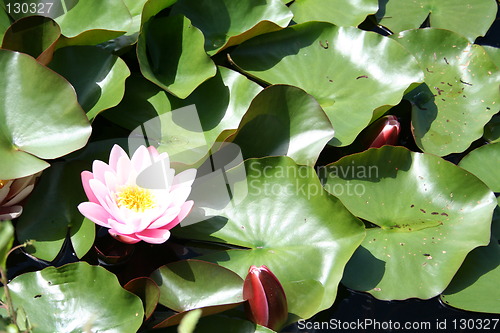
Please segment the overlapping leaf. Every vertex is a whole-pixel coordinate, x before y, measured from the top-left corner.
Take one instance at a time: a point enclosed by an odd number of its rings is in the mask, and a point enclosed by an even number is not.
[[[440,294],[447,286],[469,252],[476,247],[488,244],[492,213],[497,203],[494,194],[476,177],[460,168],[433,155],[412,152],[402,147],[385,146],[379,149],[370,149],[362,153],[345,157],[322,170],[326,189],[338,197],[353,214],[376,225],[367,229],[367,236],[346,267],[343,282],[351,288],[368,292],[380,299],[404,299],[414,297],[426,299]]]
[[[405,0],[389,1],[385,0],[380,2],[380,8],[377,14],[380,24],[387,27],[396,33],[406,30],[420,27],[428,17],[431,27],[447,29],[466,36],[469,41],[473,43],[477,36],[484,36],[494,20],[497,9],[496,1],[492,0],[477,1],[473,0],[458,1],[454,0]]]
[[[102,267],[92,266],[84,262],[78,262],[57,268],[49,267],[39,271],[24,274],[13,279],[8,285],[13,302],[16,307],[23,310],[34,333],[75,332],[94,331],[124,333],[136,333],[142,323],[143,311],[141,300],[121,287],[116,276]]]
[[[368,15],[375,14],[379,8],[377,0],[358,0],[354,1],[350,0],[296,0],[290,7],[294,15],[293,22],[302,23],[308,21],[323,21],[332,23],[339,26],[356,26],[365,20]]]
[[[27,252],[43,260],[51,261],[55,259],[69,234],[74,251],[79,258],[83,257],[93,245],[95,236],[95,224],[82,216],[77,209],[78,204],[87,200],[81,184],[80,173],[89,166],[85,163],[75,161],[66,164],[60,163],[52,165],[48,171],[44,172],[41,178],[24,209],[16,228],[17,238],[22,242],[30,240],[34,243],[26,248]]]
[[[238,44],[255,36],[280,29],[286,27],[292,18],[292,12],[278,0],[251,0],[243,1],[221,0],[207,0],[203,1],[193,0],[180,0],[172,7],[172,16],[180,12],[190,19],[192,23],[202,31],[205,37],[205,48],[208,53],[212,55],[229,46]]]
[[[61,34],[60,29],[56,22],[49,18],[41,16],[34,16],[21,19],[12,24],[6,32],[2,44],[2,48],[25,53],[31,55],[44,65],[48,64],[52,58],[56,43]]]
[[[464,151],[475,140],[481,137],[483,133],[483,128],[493,115],[500,110],[500,95],[498,91],[500,83],[500,73],[497,67],[486,54],[481,46],[471,44],[463,37],[448,30],[436,29],[419,29],[402,32],[395,39],[416,57],[425,75],[425,83],[412,91],[405,97],[412,102],[413,107],[412,116],[413,133],[417,144],[423,151],[441,156]]]
[[[196,87],[216,74],[216,66],[204,51],[204,38],[202,33],[199,29],[192,25],[189,19],[182,15],[171,16],[153,17],[144,23],[138,40],[137,51],[141,72],[146,78],[180,98],[185,98],[191,94]]]
[[[76,0],[55,1],[41,0],[28,0],[24,1],[2,0],[10,10],[10,15],[16,20],[20,18],[35,15],[39,15],[49,17],[55,20],[60,26],[63,35],[69,38],[79,37],[89,43],[99,43],[118,36],[126,32],[130,25],[131,21],[131,16],[128,9],[125,5],[122,0],[92,1]]]
[[[450,284],[440,297],[447,304],[464,310],[489,313],[495,313],[500,314],[500,304],[498,301],[500,297],[499,291],[497,286],[500,279],[500,206],[497,206],[492,224],[492,233],[489,245],[485,247],[480,247],[474,250],[469,254]]]
[[[331,144],[337,146],[343,146],[352,143],[356,137],[370,122],[374,110],[397,104],[401,99],[405,90],[414,82],[422,81],[423,75],[414,58],[394,41],[380,35],[350,27],[339,27],[323,22],[310,22],[292,26],[280,31],[257,37],[241,45],[231,54],[231,58],[238,67],[250,75],[268,83],[276,84],[280,83],[293,85],[301,88],[316,98],[328,116],[336,132]]]
[[[480,147],[474,150],[467,155],[460,161],[459,166],[471,172],[486,184],[493,192],[500,192],[500,170],[498,167],[500,164],[500,143],[495,143]]]
[[[315,99],[300,89],[295,87],[282,85],[275,85],[267,88],[256,96],[242,120],[235,134],[230,140],[241,148],[244,158],[285,155],[293,158],[297,163],[313,166],[327,142],[333,137],[334,131],[327,117]]]
[[[247,179],[235,184],[232,199],[228,202],[219,196],[211,195],[205,196],[204,207],[196,206],[196,210],[212,211],[216,217],[188,226],[177,228],[174,233],[183,237],[226,243],[249,248],[224,251],[205,256],[204,260],[215,262],[245,277],[250,265],[266,265],[274,272],[283,285],[286,293],[290,313],[306,319],[319,311],[330,307],[335,299],[337,289],[345,264],[364,237],[364,229],[360,221],[353,217],[335,197],[325,193],[313,169],[309,167],[296,165],[289,157],[268,157],[260,159],[251,159],[227,172],[228,179],[240,174],[244,166]]]
[[[78,104],[73,88],[61,77],[35,61],[32,57],[16,52],[5,50],[0,50],[0,73],[4,74],[4,78],[0,83],[0,98],[3,102],[0,107],[0,173],[0,179],[8,179],[17,178],[33,174],[46,168],[50,165],[41,159],[53,159],[69,153],[84,146],[90,136],[91,128],[83,111]]]
[[[70,46],[57,50],[49,67],[63,76],[72,84],[76,91],[79,103],[86,112],[89,119],[93,119],[99,112],[117,105],[121,100],[124,94],[125,88],[125,79],[130,75],[130,71],[124,61],[118,57],[107,52],[97,47],[91,46]]]

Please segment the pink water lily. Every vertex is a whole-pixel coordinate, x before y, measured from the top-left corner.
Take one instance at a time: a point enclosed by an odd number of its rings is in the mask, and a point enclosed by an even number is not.
[[[10,180],[0,180],[0,220],[10,220],[19,217],[21,214],[23,209],[20,204],[33,190],[36,179],[40,173],[29,176]]]
[[[188,215],[192,208],[194,201],[186,201],[191,191],[191,187],[196,175],[196,169],[186,170],[174,176],[175,172],[170,166],[168,153],[159,154],[156,148],[142,146],[137,149],[131,159],[121,147],[115,145],[111,150],[109,164],[98,160],[94,161],[92,168],[93,172],[85,171],[81,174],[83,186],[89,201],[79,204],[78,209],[83,215],[98,225],[108,228],[111,235],[118,240],[125,243],[136,243],[140,241],[156,244],[165,242],[170,236],[170,230],[177,225]],[[152,164],[162,163],[165,172],[156,176],[157,183],[164,185],[153,189],[141,187],[137,183],[137,177]]]
[[[369,148],[379,148],[385,145],[395,145],[397,144],[400,132],[400,124],[396,116],[389,115],[379,119],[371,125],[371,127],[367,136],[369,143]]]

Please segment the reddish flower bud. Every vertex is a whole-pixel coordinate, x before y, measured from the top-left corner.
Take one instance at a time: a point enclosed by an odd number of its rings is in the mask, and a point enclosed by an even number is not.
[[[397,143],[400,131],[400,124],[395,116],[390,115],[381,118],[374,122],[370,127],[368,137],[368,142],[369,148],[379,148],[385,145],[394,145]]]
[[[288,317],[288,308],[285,293],[278,279],[265,265],[258,267],[253,265],[249,268],[249,272],[244,282],[243,291],[243,298],[248,301],[246,305],[247,314],[250,320],[255,323],[277,331],[285,324]]]

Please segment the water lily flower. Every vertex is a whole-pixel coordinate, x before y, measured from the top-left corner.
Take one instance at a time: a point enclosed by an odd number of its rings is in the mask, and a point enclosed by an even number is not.
[[[36,174],[16,179],[8,180],[0,180],[0,220],[10,220],[19,217],[21,214],[23,209],[21,205],[19,205],[33,190],[36,179],[41,173]]]
[[[396,116],[391,115],[380,118],[371,125],[370,131],[368,135],[369,148],[379,148],[385,145],[395,145],[398,141],[400,130],[400,124]]]
[[[188,169],[176,175],[174,170],[170,168],[170,161],[167,153],[159,154],[155,147],[140,146],[130,158],[120,146],[116,145],[111,150],[109,164],[97,160],[93,163],[92,172],[83,171],[81,175],[83,186],[89,201],[79,204],[78,209],[83,215],[98,225],[108,228],[110,235],[122,242],[131,244],[143,241],[155,244],[164,243],[170,236],[170,230],[182,221],[192,209],[193,201],[186,201],[191,191],[191,187],[196,175],[196,169]],[[164,173],[153,175],[158,184],[164,184],[153,189],[141,187],[137,183],[138,176],[152,165],[163,164]]]
[[[252,265],[249,270],[243,286],[243,297],[247,301],[247,314],[250,320],[255,323],[277,331],[285,324],[288,317],[288,310],[286,297],[282,286],[277,277],[273,274],[269,268],[264,265],[259,267]]]

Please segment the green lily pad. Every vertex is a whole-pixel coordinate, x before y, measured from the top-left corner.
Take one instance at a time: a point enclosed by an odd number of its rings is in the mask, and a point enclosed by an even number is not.
[[[490,242],[488,246],[476,248],[469,254],[450,284],[440,297],[445,304],[468,311],[473,311],[500,314],[500,295],[498,289],[498,281],[500,281],[500,207],[497,206],[492,224],[492,233]]]
[[[242,120],[235,134],[230,140],[241,148],[244,158],[282,155],[292,157],[297,163],[313,166],[327,142],[333,137],[334,131],[326,115],[316,100],[302,90],[293,86],[275,85],[267,88],[256,96]]]
[[[500,143],[495,143],[482,146],[472,151],[460,161],[459,166],[474,174],[488,186],[493,192],[500,192],[500,171],[498,167],[500,164]]]
[[[0,98],[3,102],[0,107],[0,158],[2,162],[0,166],[0,179],[7,179],[19,178],[39,172],[50,165],[41,159],[53,159],[67,154],[84,146],[90,136],[91,128],[84,112],[78,104],[73,88],[60,76],[38,63],[31,56],[7,50],[0,50],[0,71],[4,78],[0,83]]]
[[[297,23],[302,23],[308,21],[323,21],[332,23],[339,26],[356,26],[363,22],[369,14],[370,15],[375,14],[378,10],[378,0],[362,0],[358,1],[340,0],[333,1],[329,0],[296,0],[290,7],[294,15],[293,20]]]
[[[330,307],[334,302],[344,266],[364,237],[364,229],[360,221],[353,217],[337,199],[324,191],[312,167],[297,165],[290,157],[268,157],[259,159],[250,159],[226,172],[226,176],[230,179],[238,176],[246,171],[246,179],[236,184],[230,201],[206,193],[203,201],[195,201],[192,215],[200,211],[211,212],[214,217],[204,221],[186,226],[188,221],[181,223],[182,228],[176,228],[172,233],[181,237],[236,245],[248,249],[232,249],[203,256],[201,259],[217,263],[235,272],[243,278],[247,275],[250,265],[267,265],[281,282],[287,296],[289,312],[301,318],[309,318],[317,312]],[[305,295],[314,302],[300,302]],[[193,192],[199,188],[194,185]]]
[[[161,267],[152,274],[151,278],[160,288],[160,304],[179,312],[210,306],[234,303],[238,303],[243,301],[243,279],[236,274],[225,268],[212,263],[195,260],[186,260],[171,263]]]
[[[44,260],[51,261],[55,259],[63,245],[69,230],[69,236],[76,255],[80,258],[84,256],[92,246],[95,238],[95,224],[82,216],[77,209],[78,204],[87,200],[81,184],[80,173],[88,168],[88,164],[76,161],[68,163],[54,163],[48,171],[44,172],[24,208],[23,213],[20,217],[16,228],[17,238],[21,243],[30,240],[34,241],[32,245],[27,247],[26,251],[36,257]]]
[[[348,264],[342,282],[350,288],[368,292],[377,298],[387,300],[415,297],[425,299],[438,295],[445,289],[469,252],[476,247],[488,244],[492,213],[497,203],[494,194],[475,176],[456,166],[434,155],[412,152],[402,147],[385,146],[378,149],[370,149],[362,153],[347,156],[321,170],[326,190],[337,196],[353,214],[376,225],[367,229],[367,236]]]
[[[14,228],[10,221],[1,221],[0,224],[0,265],[5,271],[5,266],[7,258],[7,253],[11,250],[14,239]]]
[[[239,68],[252,76],[271,84],[287,84],[299,87],[315,97],[328,116],[336,133],[330,144],[337,146],[344,146],[352,143],[358,134],[369,124],[375,109],[399,103],[406,89],[414,82],[421,82],[424,76],[415,59],[396,42],[375,33],[363,31],[353,27],[339,27],[323,22],[307,22],[261,36],[244,43],[231,53],[231,59]]]
[[[10,9],[10,15],[17,20],[23,17],[35,15],[39,15],[52,18],[59,24],[63,35],[69,38],[72,38],[89,31],[99,34],[102,30],[114,32],[115,37],[126,32],[131,23],[132,19],[128,9],[125,5],[122,0],[92,1],[69,0],[61,1],[33,0],[18,1],[16,0],[4,0],[7,9]]]
[[[57,268],[53,267],[48,267],[40,271],[23,274],[13,279],[8,285],[13,303],[18,308],[22,308],[25,313],[34,333],[73,332],[91,331],[96,332],[136,333],[142,323],[143,317],[143,310],[141,300],[121,287],[116,276],[102,267],[92,266],[84,262],[77,262]]]
[[[11,21],[8,15],[5,11],[3,7],[0,6],[0,41],[3,40],[4,34],[7,30],[11,24]]]
[[[417,144],[423,151],[442,156],[466,150],[472,142],[483,135],[483,128],[493,115],[500,110],[500,96],[498,92],[500,81],[500,73],[497,67],[490,59],[481,46],[471,44],[463,37],[451,31],[431,28],[405,31],[394,38],[416,57],[425,75],[425,83],[409,93],[406,98],[412,102],[412,124],[414,128],[413,133]]]
[[[155,16],[144,24],[140,33],[137,46],[137,53],[142,74],[154,83],[180,98],[186,98],[202,83],[216,74],[216,66],[204,51],[204,38],[202,32],[192,25],[189,19],[181,15],[176,16],[160,17]]]
[[[179,13],[183,14],[190,19],[194,26],[198,27],[203,33],[205,37],[205,50],[211,55],[229,46],[238,44],[255,36],[269,32],[279,30],[287,26],[290,22],[293,15],[289,9],[279,0],[251,0],[243,1],[221,0],[207,0],[203,1],[193,0],[180,0],[172,7],[172,16]]]
[[[128,67],[122,59],[105,51],[100,48],[93,46],[71,46],[57,50],[49,67],[64,77],[72,84],[76,91],[79,103],[86,112],[89,119],[93,119],[99,112],[117,105],[121,100],[124,94],[125,88],[125,80],[130,74]]]
[[[486,45],[482,45],[483,48],[490,57],[492,60],[496,65],[496,66],[500,68],[500,49],[498,48]]]
[[[132,280],[123,286],[126,290],[140,297],[142,302],[144,305],[144,315],[146,320],[151,317],[157,306],[159,301],[160,295],[160,289],[154,281],[149,278],[145,277],[141,277]]]
[[[145,133],[149,140],[156,138],[159,144],[158,149],[169,153],[173,160],[183,162],[188,164],[196,162],[206,154],[216,141],[221,141],[235,131],[254,97],[263,89],[239,73],[220,66],[216,75],[202,84],[187,99],[180,99],[173,96],[141,77],[133,76],[127,80],[125,97],[117,107],[105,112],[104,116],[116,123],[128,129],[133,130],[153,118],[160,116],[160,136],[155,126],[145,126],[146,129],[153,128],[151,132]],[[195,156],[194,160],[178,160],[174,155],[178,152],[195,150],[203,147],[201,152]],[[178,120],[188,111],[179,109],[194,104],[197,112],[192,113],[193,118],[187,122]],[[169,111],[174,111],[173,116]]]
[[[55,48],[55,45],[61,34],[60,28],[56,22],[49,18],[41,16],[34,16],[21,19],[12,24],[5,34],[2,45],[2,48],[25,53],[30,55],[35,58],[41,63],[45,65],[49,63]]]
[[[128,35],[131,35],[140,31],[141,25],[141,18],[144,6],[149,1],[147,0],[123,0],[124,3],[127,7],[132,18],[132,20],[128,29]]]
[[[379,23],[390,29],[392,32],[396,33],[406,30],[420,27],[428,17],[431,27],[446,29],[459,33],[466,37],[471,43],[479,36],[484,36],[494,21],[496,16],[497,6],[496,1],[492,0],[474,1],[476,0],[463,0],[459,2],[455,0],[399,0],[397,1],[380,1],[380,9],[376,16],[380,21]]]

